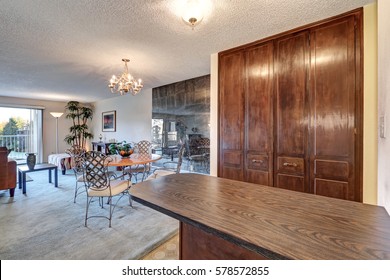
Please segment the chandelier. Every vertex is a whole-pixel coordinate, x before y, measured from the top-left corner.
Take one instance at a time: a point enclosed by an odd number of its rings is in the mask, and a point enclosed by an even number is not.
[[[114,74],[110,80],[110,84],[108,86],[111,90],[112,93],[120,93],[120,95],[125,95],[126,93],[130,93],[134,95],[138,94],[141,90],[143,86],[142,81],[141,79],[135,80],[132,76],[128,71],[128,68],[127,63],[131,60],[127,59],[122,59],[122,60],[125,64],[125,71],[118,77],[117,78]]]

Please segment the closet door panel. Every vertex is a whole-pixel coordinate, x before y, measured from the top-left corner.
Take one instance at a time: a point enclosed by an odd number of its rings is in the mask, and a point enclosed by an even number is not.
[[[327,179],[325,180],[316,178],[315,181],[315,194],[330,197],[342,199],[348,199],[348,192],[347,194],[348,187],[348,183],[347,182],[332,180]]]
[[[304,192],[305,190],[305,180],[304,176],[278,174],[276,179],[276,183],[279,188],[281,188],[296,191]]]
[[[219,117],[220,129],[219,134],[220,138],[219,166],[218,175],[221,177],[238,180],[244,180],[244,174],[243,170],[244,166],[244,108],[245,66],[245,58],[243,52],[234,52],[219,57],[219,109],[220,119]]]
[[[307,151],[308,147],[307,140],[308,142],[308,86],[307,82],[308,76],[309,47],[308,32],[305,31],[280,39],[276,41],[276,55],[275,90],[276,94],[275,115],[275,177],[277,178],[275,186],[283,188],[292,189],[303,191],[308,191],[309,182],[306,170],[307,170],[308,155]],[[289,161],[283,162],[288,157]]]
[[[219,119],[218,176],[233,179],[343,199],[362,201],[363,120],[362,65],[362,8],[346,14],[287,32],[281,35],[225,51],[219,54]]]
[[[272,154],[273,150],[272,146],[273,144],[272,106],[273,78],[273,46],[272,42],[253,47],[246,51],[246,70],[247,76],[246,99],[246,124],[245,128],[246,156],[246,181],[266,185],[273,185],[273,158]]]
[[[312,112],[311,127],[311,141],[312,145],[310,158],[311,166],[311,182],[314,193],[327,196],[355,200],[354,188],[355,182],[355,145],[356,81],[355,22],[355,16],[350,16],[311,30],[311,108]]]

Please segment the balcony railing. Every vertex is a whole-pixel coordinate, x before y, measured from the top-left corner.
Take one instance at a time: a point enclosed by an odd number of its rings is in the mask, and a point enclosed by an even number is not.
[[[30,152],[31,135],[0,135],[0,146],[4,146],[12,150],[10,157],[25,157],[25,153]]]

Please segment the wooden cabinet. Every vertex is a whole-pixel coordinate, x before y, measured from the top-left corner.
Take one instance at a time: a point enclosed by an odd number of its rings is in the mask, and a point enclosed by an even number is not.
[[[272,130],[273,62],[273,42],[249,48],[243,52],[233,52],[221,57],[219,61],[220,75],[220,112],[220,160],[219,173],[221,177],[268,185],[273,183],[273,134]]]
[[[289,35],[280,39],[275,40],[276,50],[276,54],[275,59],[277,67],[275,69],[275,104],[274,108],[275,118],[275,182],[274,186],[297,191],[309,191],[309,184],[307,168],[308,156],[308,119],[309,117],[307,108],[308,102],[308,90],[309,34],[306,30],[297,34]]]
[[[350,200],[361,200],[361,194],[359,183],[356,156],[358,145],[357,133],[359,121],[359,79],[359,63],[360,59],[358,26],[359,22],[358,15],[351,15],[311,29],[310,34],[311,41],[310,48],[310,71],[311,75],[310,88],[310,122],[311,130],[310,141],[311,145],[310,154],[310,174],[312,193]]]
[[[220,122],[219,141],[219,176],[227,178],[350,200],[362,201],[362,186],[361,179],[362,161],[362,137],[361,48],[361,26],[362,10],[358,9],[349,13],[267,39],[220,53],[219,58],[219,118]]]
[[[269,185],[273,185],[273,119],[272,115],[273,97],[273,44],[270,42],[249,49],[245,52],[246,66],[245,109],[245,171],[246,181],[260,184]]]
[[[220,136],[219,140],[220,154],[220,160],[219,173],[221,177],[238,180],[244,180],[244,168],[243,164],[244,158],[244,127],[245,123],[244,114],[244,104],[245,98],[244,94],[245,78],[245,55],[241,52],[224,55],[224,59],[220,60],[220,82],[219,87],[221,92],[219,101],[220,105]]]

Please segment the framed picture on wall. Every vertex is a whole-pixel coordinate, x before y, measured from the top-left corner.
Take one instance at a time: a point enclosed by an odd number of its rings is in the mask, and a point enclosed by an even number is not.
[[[116,111],[108,111],[106,112],[102,112],[102,131],[105,132],[115,132],[116,130]]]

